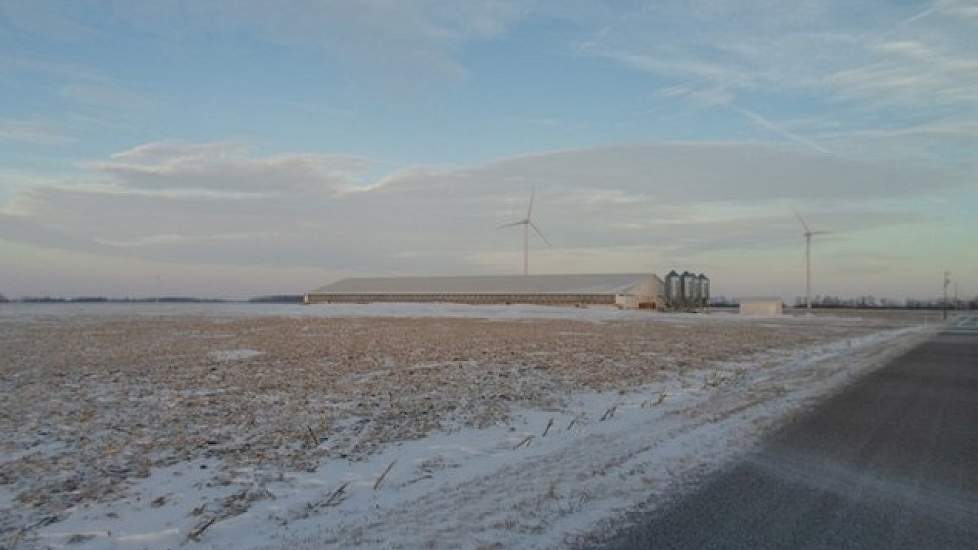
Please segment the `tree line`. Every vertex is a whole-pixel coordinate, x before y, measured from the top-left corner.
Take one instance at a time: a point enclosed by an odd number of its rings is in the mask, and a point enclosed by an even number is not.
[[[852,297],[843,297],[827,295],[815,295],[812,300],[813,307],[822,308],[850,308],[869,309],[873,308],[886,309],[941,309],[945,307],[943,298],[931,299],[908,298],[901,300],[883,297],[878,298],[871,295]],[[978,310],[978,297],[954,300],[949,297],[946,307],[953,309]],[[737,307],[739,303],[737,299],[724,296],[712,297],[709,304],[713,307]],[[799,296],[794,299],[793,307],[805,307],[805,296]]]
[[[146,297],[136,298],[113,298],[101,296],[54,297],[50,296],[26,296],[15,299],[9,299],[0,293],[0,303],[18,302],[23,303],[128,303],[233,303],[238,302],[261,303],[303,303],[303,295],[275,295],[261,296],[245,299],[204,298],[185,296]]]

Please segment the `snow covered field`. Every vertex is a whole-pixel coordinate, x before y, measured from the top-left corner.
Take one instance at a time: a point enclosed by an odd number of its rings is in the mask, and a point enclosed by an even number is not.
[[[666,498],[748,448],[766,429],[928,335],[916,316],[743,319],[732,315],[667,315],[599,309],[409,305],[323,307],[219,305],[91,306],[1,307],[0,403],[0,545],[24,547],[117,548],[443,547],[550,547],[567,545],[652,497]]]

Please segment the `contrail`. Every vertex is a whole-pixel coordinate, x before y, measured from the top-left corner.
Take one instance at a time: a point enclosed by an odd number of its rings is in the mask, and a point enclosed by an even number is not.
[[[833,154],[830,150],[809,139],[784,129],[780,126],[757,113],[742,108],[735,105],[729,105],[730,108],[743,115],[759,126],[769,130],[797,143],[804,145],[824,154]]]

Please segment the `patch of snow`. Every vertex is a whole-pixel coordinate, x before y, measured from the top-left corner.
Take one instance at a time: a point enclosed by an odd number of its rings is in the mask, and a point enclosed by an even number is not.
[[[566,319],[599,322],[622,320],[660,322],[707,322],[711,320],[754,322],[776,320],[780,323],[807,322],[804,317],[786,316],[753,318],[728,312],[696,313],[670,313],[648,310],[623,310],[613,306],[596,305],[587,307],[555,306],[524,304],[498,305],[493,304],[477,305],[442,303],[313,304],[191,303],[149,303],[127,304],[122,303],[82,304],[28,304],[14,303],[0,308],[0,322],[13,322],[26,320],[75,318],[80,321],[90,317],[121,316],[135,315],[157,317],[180,316],[199,316],[224,318],[266,316],[301,317],[378,317],[421,318],[438,317],[512,320],[517,319]],[[808,320],[825,320],[831,316],[821,314]]]
[[[40,531],[39,540],[47,546],[57,548],[63,547],[100,549],[119,548],[176,548],[186,539],[187,524],[194,525],[193,510],[200,508],[202,496],[208,499],[223,498],[232,492],[234,487],[214,483],[212,477],[219,464],[215,461],[192,461],[156,469],[146,478],[139,481],[124,498],[70,510],[67,518]],[[88,540],[69,543],[74,535],[81,535]]]

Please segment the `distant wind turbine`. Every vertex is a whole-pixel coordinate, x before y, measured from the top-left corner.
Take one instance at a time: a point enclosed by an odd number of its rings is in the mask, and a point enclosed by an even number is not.
[[[805,257],[806,271],[806,306],[810,316],[812,312],[811,287],[811,245],[812,237],[816,235],[821,235],[829,233],[828,231],[812,231],[804,220],[797,211],[793,211],[796,217],[804,229],[803,235],[806,243],[806,253]]]
[[[531,188],[531,195],[528,210],[525,219],[515,222],[499,226],[499,229],[523,225],[523,249],[523,275],[528,275],[528,260],[529,238],[529,230],[531,227],[548,246],[552,246],[536,225],[532,222],[532,211],[534,200],[535,190]]]

